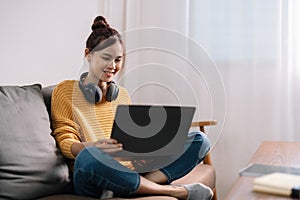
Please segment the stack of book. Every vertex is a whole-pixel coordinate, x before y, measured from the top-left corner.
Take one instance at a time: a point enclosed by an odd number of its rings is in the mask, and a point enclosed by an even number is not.
[[[253,186],[253,191],[258,192],[267,193],[277,195],[288,196],[294,198],[300,199],[300,175],[289,174],[287,173],[272,173],[270,174],[265,175],[255,178],[254,177]]]

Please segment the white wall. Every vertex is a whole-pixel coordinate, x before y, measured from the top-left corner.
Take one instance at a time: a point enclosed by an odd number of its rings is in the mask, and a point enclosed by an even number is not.
[[[28,0],[24,1],[12,0],[0,0],[0,25],[1,31],[0,44],[0,85],[7,85],[39,83],[45,85],[49,85],[57,83],[65,79],[69,79],[77,77],[83,62],[83,53],[85,46],[85,42],[90,32],[90,26],[99,9],[98,0],[65,0],[61,1],[57,0]]]

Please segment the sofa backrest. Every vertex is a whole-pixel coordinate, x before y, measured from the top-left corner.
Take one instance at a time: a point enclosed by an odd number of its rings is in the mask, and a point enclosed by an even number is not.
[[[45,103],[45,104],[47,108],[47,110],[49,114],[49,118],[51,119],[51,100],[53,89],[54,89],[56,85],[50,85],[52,86],[43,87],[42,89],[42,93]]]

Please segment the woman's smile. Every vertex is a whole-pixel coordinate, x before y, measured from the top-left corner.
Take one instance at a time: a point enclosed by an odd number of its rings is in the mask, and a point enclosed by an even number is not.
[[[107,77],[108,78],[112,78],[110,77],[114,76],[115,72],[115,70],[109,71],[111,70],[105,70],[103,71],[104,73]]]

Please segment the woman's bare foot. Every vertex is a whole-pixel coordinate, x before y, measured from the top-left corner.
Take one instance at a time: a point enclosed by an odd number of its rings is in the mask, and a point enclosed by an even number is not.
[[[175,197],[175,198],[184,200],[187,199],[188,195],[189,194],[187,189],[183,186],[177,185],[161,185],[151,181],[141,176],[140,179],[140,185],[137,191],[135,192],[138,194],[157,195],[163,195]]]
[[[144,177],[149,180],[156,183],[161,184],[165,184],[167,183],[167,179],[166,175],[159,170],[155,171],[153,171],[146,174]]]

